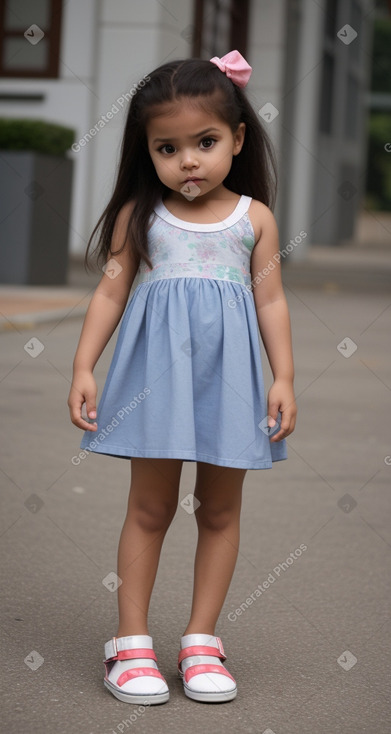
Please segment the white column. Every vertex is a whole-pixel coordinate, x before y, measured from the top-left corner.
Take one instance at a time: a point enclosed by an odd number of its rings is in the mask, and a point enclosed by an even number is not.
[[[154,0],[99,0],[99,8],[97,45],[99,50],[95,71],[96,80],[94,89],[92,127],[103,117],[107,117],[114,108],[114,114],[83,150],[81,156],[87,149],[91,157],[89,218],[91,230],[96,223],[111,195],[129,102],[123,103],[126,94],[132,90],[143,76],[158,66],[172,59],[189,57],[191,53],[190,33],[191,29],[193,5],[179,0],[165,0],[161,3]]]

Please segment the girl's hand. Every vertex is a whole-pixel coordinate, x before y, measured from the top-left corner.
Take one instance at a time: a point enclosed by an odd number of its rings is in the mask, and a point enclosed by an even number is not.
[[[82,417],[82,405],[86,403],[87,416],[91,419],[96,419],[96,405],[97,387],[95,379],[91,371],[78,370],[74,375],[68,399],[68,404],[70,411],[71,421],[78,427],[84,430],[97,431],[97,425],[96,421],[92,424]]]
[[[295,427],[296,420],[297,408],[294,395],[293,384],[290,380],[277,379],[273,384],[268,393],[268,414],[269,418],[268,425],[273,427],[277,419],[278,412],[281,412],[281,423],[280,430],[270,438],[270,442],[278,442],[292,433]]]

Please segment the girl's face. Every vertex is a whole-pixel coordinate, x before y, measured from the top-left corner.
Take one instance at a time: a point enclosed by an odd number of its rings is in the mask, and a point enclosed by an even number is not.
[[[186,100],[162,105],[158,115],[150,119],[146,127],[149,153],[160,181],[173,191],[185,197],[189,200],[206,195],[219,187],[230,171],[233,156],[239,153],[244,142],[245,124],[240,122],[237,132],[233,133],[230,127],[218,117],[201,109],[194,104],[186,104]]]

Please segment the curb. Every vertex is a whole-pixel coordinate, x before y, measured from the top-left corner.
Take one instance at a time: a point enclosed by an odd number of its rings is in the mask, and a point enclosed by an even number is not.
[[[82,307],[77,307],[72,309],[66,308],[56,309],[38,312],[23,314],[10,315],[8,318],[4,316],[0,317],[0,333],[32,329],[37,326],[47,323],[52,323],[56,321],[60,321],[66,318],[80,318],[84,316],[89,305]]]

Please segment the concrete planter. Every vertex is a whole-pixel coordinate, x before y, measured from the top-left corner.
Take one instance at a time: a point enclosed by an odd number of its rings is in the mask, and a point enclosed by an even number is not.
[[[73,165],[73,161],[65,157],[58,157],[35,152],[0,150],[0,282],[10,284],[49,285],[66,284],[67,271],[70,211]]]

